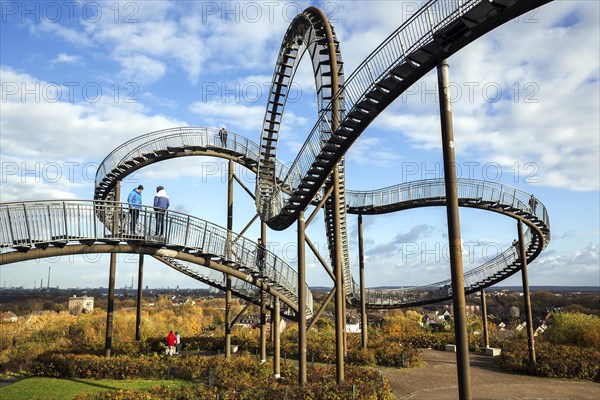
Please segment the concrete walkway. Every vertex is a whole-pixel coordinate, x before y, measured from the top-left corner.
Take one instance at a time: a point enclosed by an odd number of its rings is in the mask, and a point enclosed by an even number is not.
[[[579,381],[544,378],[522,375],[506,372],[494,366],[494,358],[476,354],[470,354],[472,396],[474,400],[600,400],[600,384],[589,381]],[[383,368],[384,375],[388,378],[394,393],[398,399],[428,400],[432,399],[441,400],[451,400],[458,399],[458,391],[455,353],[432,350],[423,350],[426,362],[425,366],[420,368],[404,370],[389,368]]]

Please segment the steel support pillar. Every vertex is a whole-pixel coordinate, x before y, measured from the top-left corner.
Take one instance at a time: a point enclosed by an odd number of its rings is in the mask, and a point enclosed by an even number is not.
[[[487,311],[486,296],[485,289],[481,289],[481,305],[482,321],[483,329],[484,343],[485,349],[489,348],[489,341],[488,326]]]
[[[367,349],[367,341],[368,337],[367,332],[367,318],[366,309],[365,288],[364,259],[363,236],[363,221],[362,214],[358,214],[358,236],[359,258],[360,286],[361,317],[361,344],[363,349]]]
[[[143,279],[144,257],[143,253],[139,255],[138,276],[138,287],[136,305],[136,328],[135,338],[138,342],[141,337],[141,317],[142,301]]]
[[[229,358],[231,354],[231,316],[232,286],[232,280],[230,275],[226,275],[226,282],[225,305],[225,319],[224,323],[225,327],[225,347],[224,352],[225,358]]]
[[[267,300],[267,296],[265,291],[261,291],[260,317],[260,362],[262,363],[266,362],[267,357],[266,346],[266,316]],[[261,241],[266,247],[266,228],[267,226],[265,222],[261,222]]]
[[[341,223],[341,219],[339,207],[340,201],[339,174],[338,165],[333,170],[332,178],[334,189],[332,195],[333,208],[334,254],[333,265],[334,269],[336,293],[335,294],[335,318],[336,340],[336,379],[338,384],[342,384],[345,380],[344,365],[344,334],[345,319],[344,310],[344,290],[343,279],[342,262],[340,229]]]
[[[347,355],[347,305],[345,293],[345,287],[344,287],[342,307],[343,319],[342,318],[343,324],[343,347],[344,359]]]
[[[459,397],[462,400],[468,400],[472,398],[471,392],[470,371],[468,348],[468,339],[466,315],[466,308],[461,243],[456,176],[456,166],[454,150],[455,146],[453,135],[451,102],[449,96],[449,77],[447,60],[443,58],[437,66],[442,142],[444,165],[445,187],[447,206],[447,215],[451,274],[454,315]]]
[[[519,249],[522,266],[521,272],[522,276],[523,294],[524,307],[525,311],[527,327],[529,363],[536,364],[536,359],[534,339],[534,334],[532,316],[530,294],[528,279],[527,262],[522,221],[519,219],[517,224],[518,230]]]
[[[233,195],[234,173],[234,168],[233,161],[229,159],[228,168],[228,173],[227,212],[227,258],[230,259],[232,258],[231,250],[232,242],[233,216]],[[231,276],[227,274],[226,276],[225,313],[225,349],[224,353],[226,358],[230,357],[231,353],[231,320],[232,282]]]
[[[306,283],[305,260],[305,222],[304,211],[301,211],[298,218],[297,227],[298,262],[298,349],[299,371],[299,384],[302,385],[307,382],[307,354],[306,349],[307,345],[306,318]]]
[[[107,320],[106,325],[105,348],[105,356],[110,358],[112,347],[112,333],[114,309],[115,283],[116,267],[116,253],[111,253],[110,257],[109,278],[107,305]],[[113,217],[112,232],[118,232],[119,228],[119,215],[118,217],[119,208],[115,205],[113,213]],[[117,202],[120,201],[120,181],[117,181],[115,187],[113,200]]]
[[[335,303],[336,321],[336,376],[338,385],[345,381],[344,367],[344,355],[345,315],[343,315],[345,294],[344,293],[343,276],[341,268],[341,263],[342,259],[341,255],[340,220],[341,220],[339,207],[340,205],[339,170],[337,165],[332,174],[332,179],[334,188],[332,195],[334,214],[333,228],[334,230],[334,258],[333,262],[335,269],[336,283]],[[333,31],[330,24],[327,22],[324,25],[330,63],[331,79],[331,89],[333,98],[331,104],[332,115],[331,126],[332,131],[336,131],[339,124],[339,106],[337,94],[339,89],[339,82],[337,58],[333,35]],[[325,14],[321,11],[323,21],[327,21]]]
[[[278,380],[281,376],[280,371],[280,302],[278,298],[274,296],[274,306],[272,314],[272,321],[271,328],[273,336],[273,343],[274,357],[273,362],[274,378]]]

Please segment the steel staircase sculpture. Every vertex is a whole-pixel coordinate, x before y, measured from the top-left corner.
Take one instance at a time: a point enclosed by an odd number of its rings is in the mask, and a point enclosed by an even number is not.
[[[219,142],[203,146],[204,150],[198,150],[197,143],[207,143],[216,130],[188,127],[153,132],[133,139],[113,152],[123,158],[107,157],[98,170],[112,171],[111,178],[121,180],[140,166],[129,162],[147,150],[148,146],[154,146],[154,156],[148,158],[144,165],[175,157],[194,155],[205,155],[209,152],[216,156],[230,157],[251,170],[256,170],[257,154],[251,149],[257,149],[258,145],[241,136],[231,133],[232,140],[227,145],[238,150],[222,148]],[[342,200],[342,246],[344,257],[344,279],[349,302],[356,304],[360,299],[358,285],[354,282],[349,265],[346,213],[369,215],[389,213],[419,207],[445,205],[444,181],[439,179],[405,183],[373,191],[340,191],[346,195]],[[458,179],[459,206],[488,210],[521,219],[531,228],[526,232],[528,262],[532,261],[548,243],[550,236],[547,209],[536,199],[536,210],[533,214],[527,206],[530,195],[512,187],[491,182]],[[53,235],[53,240],[35,240],[27,235],[28,224],[23,222],[28,214],[23,202],[9,211],[6,204],[0,206],[0,229],[2,252],[13,250],[26,251],[33,247],[64,246],[67,242],[64,234]],[[395,290],[368,289],[365,296],[369,308],[389,308],[437,302],[448,298],[448,293],[443,293],[449,282],[444,281],[432,285]],[[518,271],[521,265],[513,249],[509,248],[493,260],[465,274],[465,288],[469,293],[494,284]],[[198,266],[186,261],[157,256],[160,260],[178,270],[212,286],[222,288],[221,280],[196,271]],[[278,280],[285,275],[274,267],[268,269],[259,277],[292,299],[292,291]],[[246,299],[253,299],[252,290],[240,283],[234,285],[235,294]],[[107,217],[99,218],[98,222],[112,218],[114,214],[111,207],[94,207],[94,213]],[[332,203],[325,207],[325,215],[327,234],[330,239]],[[242,263],[237,267],[243,272],[257,275],[257,268],[248,268]],[[95,242],[90,238],[76,234],[72,239],[85,243]],[[288,271],[292,269],[286,264],[275,261],[266,265],[280,265]],[[150,209],[140,221],[148,219],[152,225],[152,215]],[[147,240],[157,246],[162,244],[152,235]],[[127,214],[125,209],[119,208],[122,221]],[[86,218],[84,208],[79,207],[78,213]],[[79,230],[74,227],[70,229],[65,225],[64,232]],[[143,239],[126,236],[127,241]],[[106,202],[97,200],[97,204],[111,204]],[[292,290],[298,282],[292,280]],[[117,169],[122,175],[116,175]],[[103,176],[96,179],[102,181]],[[50,212],[48,218],[53,218]]]
[[[112,202],[115,185],[129,174],[154,162],[187,155],[211,155],[228,158],[257,173],[256,205],[262,219],[273,229],[280,230],[290,226],[321,190],[331,185],[331,172],[338,167],[341,202],[335,205],[329,198],[325,204],[326,231],[332,249],[332,217],[335,207],[341,212],[341,231],[342,263],[347,300],[356,304],[360,299],[356,284],[353,280],[349,261],[346,213],[376,214],[424,206],[445,205],[444,181],[411,182],[371,192],[345,192],[343,155],[380,112],[439,62],[494,28],[551,0],[430,0],[385,40],[357,69],[345,82],[339,42],[323,13],[312,6],[294,19],[284,37],[274,74],[259,145],[231,132],[225,142],[219,137],[217,129],[185,127],[153,132],[128,141],[109,154],[98,168],[93,202],[55,201],[0,204],[0,265],[14,259],[42,256],[40,250],[79,245],[91,247],[101,243],[124,247],[134,242],[139,251],[158,257],[169,266],[219,288],[218,280],[196,270],[193,258],[213,260],[233,268],[239,279],[236,295],[248,299],[256,298],[246,283],[258,278],[286,303],[290,315],[297,306],[297,276],[289,266],[273,255],[265,271],[258,271],[250,255],[257,246],[243,238],[231,257],[226,257],[227,231],[209,223],[187,215],[169,212],[168,224],[175,228],[176,236],[161,238],[153,233],[149,225],[142,224],[141,235],[124,232],[122,222],[127,213],[124,205]],[[526,235],[527,258],[531,262],[547,245],[550,237],[549,222],[545,207],[538,202],[535,210],[528,209],[525,193],[505,186],[473,181],[459,181],[459,192],[463,188],[460,205],[498,212],[523,221],[529,228]],[[311,57],[318,95],[318,119],[293,164],[287,168],[276,157],[280,127],[290,87],[301,58],[306,52]],[[365,296],[369,308],[389,308],[437,302],[451,298],[448,280],[424,287],[395,290],[369,290]],[[521,265],[512,247],[493,260],[465,273],[465,290],[469,293],[491,285],[519,270]],[[212,249],[200,246],[199,238],[205,234],[218,239]],[[333,79],[334,71],[339,75],[340,90],[335,93]],[[142,221],[152,220],[152,210],[145,208]],[[308,290],[307,308],[312,312],[312,297]]]

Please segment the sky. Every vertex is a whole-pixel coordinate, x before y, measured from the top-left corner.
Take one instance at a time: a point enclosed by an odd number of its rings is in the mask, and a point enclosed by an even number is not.
[[[424,3],[412,1],[328,1],[324,2],[246,1],[0,1],[0,161],[1,167],[0,202],[57,199],[93,199],[95,169],[112,150],[128,140],[155,130],[181,126],[221,127],[258,142],[277,54],[284,34],[293,17],[312,4],[323,8],[339,37],[346,77],[392,32]],[[449,58],[454,133],[458,176],[503,183],[533,194],[549,209],[552,238],[547,248],[529,267],[530,285],[600,286],[600,87],[600,5],[596,0],[555,1],[507,23],[479,39]],[[371,190],[410,181],[442,177],[442,158],[435,70],[407,90],[372,123],[347,153],[346,188],[354,190]],[[432,207],[363,218],[367,287],[424,285],[450,278],[445,208]],[[171,198],[172,209],[226,226],[226,160],[206,157],[187,157],[153,164],[124,179],[121,200],[138,184],[144,184],[143,204],[152,204],[154,186],[163,185]],[[0,286],[46,287],[49,266],[52,287],[107,287],[109,255],[51,258],[0,266]],[[461,208],[460,217],[464,269],[469,270],[508,248],[517,234],[515,220],[492,213]],[[317,107],[311,65],[304,59],[295,78],[282,126],[277,157],[285,163],[292,162],[316,120]],[[205,286],[155,261],[146,260],[144,283],[150,287],[201,287]],[[296,266],[295,224],[286,230],[267,232],[268,248]],[[255,213],[254,202],[238,184],[234,194],[234,231],[241,231]],[[130,286],[137,273],[137,256],[118,255],[116,287]],[[331,279],[307,249],[307,281],[310,286],[332,286]],[[308,229],[307,235],[328,258],[322,212]],[[357,219],[349,214],[350,257],[354,273],[358,271]],[[252,190],[256,179],[253,174],[236,166],[236,174]],[[503,281],[501,285],[521,285],[520,274]],[[256,222],[245,236],[258,238],[260,228]]]

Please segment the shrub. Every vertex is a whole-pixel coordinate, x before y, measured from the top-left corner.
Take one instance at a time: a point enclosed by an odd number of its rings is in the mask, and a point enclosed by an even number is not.
[[[424,360],[421,352],[413,348],[406,348],[403,344],[396,341],[386,341],[388,342],[376,348],[375,353],[376,358],[379,365],[399,367],[405,368],[414,367],[420,365]]]
[[[47,354],[38,358],[36,365],[36,374],[62,378],[126,379],[145,378],[174,378],[194,381],[196,385],[180,388],[171,388],[159,387],[143,390],[122,390],[91,395],[78,396],[78,399],[95,400],[153,399],[162,400],[166,398],[182,399],[193,398],[214,398],[231,399],[351,399],[355,398],[368,399],[393,399],[389,383],[379,372],[370,368],[351,366],[346,367],[346,382],[339,386],[335,382],[336,371],[334,366],[317,366],[308,368],[308,383],[300,387],[297,383],[297,372],[289,365],[283,365],[280,381],[273,379],[271,365],[261,364],[255,359],[245,356],[237,356],[229,358],[192,356],[184,357],[161,357],[157,356],[133,358],[124,356],[108,358],[86,355],[62,354]]]
[[[592,315],[588,315],[580,313],[560,313],[552,315],[552,323],[544,334],[546,340],[551,343],[558,344],[571,345],[585,347],[590,347],[600,351],[600,317]]]
[[[513,340],[506,343],[498,361],[500,366],[514,371],[547,377],[583,379],[589,380],[600,381],[600,351],[589,348],[583,348],[565,345],[555,345],[542,340],[536,342],[536,365],[529,364],[527,341],[521,340]]]
[[[359,348],[361,349],[351,349],[348,351],[346,361],[350,364],[362,366],[375,366],[377,363],[377,359],[375,355],[375,351],[369,348],[365,349]]]

